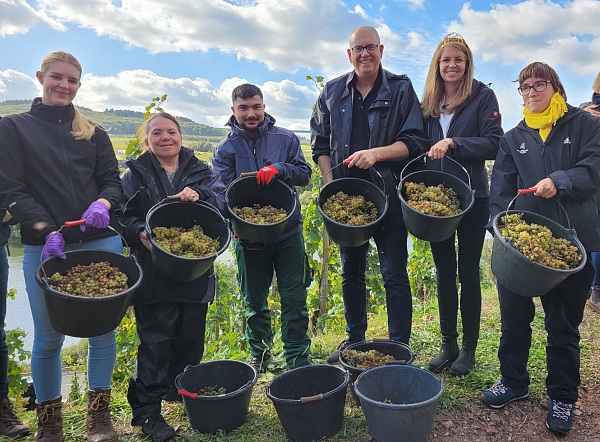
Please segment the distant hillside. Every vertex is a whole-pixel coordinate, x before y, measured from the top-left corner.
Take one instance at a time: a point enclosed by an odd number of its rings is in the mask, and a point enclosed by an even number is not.
[[[99,112],[79,106],[77,107],[84,115],[100,125],[111,135],[133,135],[136,127],[143,121],[143,113],[129,110],[121,110],[107,109],[103,112]],[[185,136],[218,137],[224,137],[229,133],[229,129],[225,128],[217,128],[202,124],[197,123],[185,117],[178,117],[178,120],[182,126]],[[31,107],[31,100],[8,100],[4,101],[0,101],[0,116],[26,112]]]

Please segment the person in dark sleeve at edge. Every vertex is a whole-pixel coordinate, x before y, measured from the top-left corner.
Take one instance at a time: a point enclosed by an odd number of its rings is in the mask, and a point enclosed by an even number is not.
[[[163,442],[176,436],[174,428],[166,423],[161,413],[161,400],[180,400],[174,385],[175,377],[184,370],[186,366],[198,364],[203,357],[206,319],[208,302],[215,298],[215,279],[213,266],[201,277],[188,282],[177,282],[162,276],[153,265],[150,252],[151,246],[145,232],[147,212],[155,205],[171,195],[187,202],[206,201],[222,211],[224,207],[224,195],[225,187],[217,175],[213,174],[206,163],[196,158],[192,150],[182,146],[182,130],[180,124],[171,114],[161,112],[155,114],[143,123],[139,130],[140,138],[148,149],[142,155],[127,162],[128,169],[123,174],[123,198],[119,220],[124,227],[124,235],[143,269],[143,281],[133,298],[134,310],[139,340],[136,374],[131,377],[127,397],[132,410],[132,424],[141,427],[142,432],[153,442]]]
[[[8,348],[6,340],[5,323],[7,304],[8,280],[9,273],[8,252],[8,242],[11,232],[11,228],[8,223],[12,217],[5,209],[0,209],[0,316],[0,436],[5,436],[11,439],[19,438],[30,434],[30,430],[28,426],[22,423],[14,411],[11,402],[8,397],[9,390],[8,369]]]
[[[256,179],[260,185],[267,186],[275,179],[280,179],[292,188],[297,202],[296,209],[276,242],[258,247],[235,240],[233,244],[238,268],[238,282],[244,298],[247,323],[245,332],[251,355],[250,363],[260,372],[265,370],[272,358],[273,335],[268,299],[274,271],[277,277],[277,287],[281,300],[281,337],[287,368],[294,368],[309,364],[310,345],[311,341],[308,333],[307,288],[312,280],[304,247],[303,226],[298,195],[295,186],[305,186],[309,183],[312,172],[303,155],[298,137],[291,131],[275,126],[275,119],[265,111],[262,91],[256,85],[242,84],[233,89],[232,96],[232,115],[227,124],[232,131],[213,151],[211,162],[213,170],[220,175],[225,185],[229,186],[241,173],[258,171]]]
[[[351,32],[349,40],[348,58],[355,70],[328,82],[320,93],[311,118],[311,143],[313,159],[318,165],[326,182],[347,176],[366,179],[385,189],[390,203],[386,218],[381,222],[374,236],[386,293],[389,339],[409,345],[412,316],[412,296],[407,271],[407,231],[403,222],[400,201],[396,193],[400,172],[407,161],[426,151],[428,147],[428,140],[423,128],[423,121],[419,100],[408,77],[384,70],[381,64],[384,47],[375,28],[362,25]],[[344,300],[347,336],[327,359],[329,363],[337,362],[341,351],[350,344],[364,340],[367,327],[367,302],[365,276],[369,243],[356,247],[339,247],[342,266],[342,294]],[[344,160],[349,160],[348,167],[340,167]],[[384,187],[375,171],[383,176]]]

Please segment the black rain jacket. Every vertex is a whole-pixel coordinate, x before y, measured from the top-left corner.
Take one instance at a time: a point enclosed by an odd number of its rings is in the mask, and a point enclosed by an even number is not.
[[[557,199],[567,212],[568,220],[560,206],[555,200],[538,197],[528,194],[517,197],[511,209],[516,209],[534,212],[549,218],[566,227],[572,227],[588,253],[600,251],[600,241],[597,231],[598,220],[596,207],[593,198],[600,185],[600,122],[588,113],[578,108],[568,105],[567,113],[557,121],[545,142],[541,138],[537,129],[529,128],[523,120],[514,128],[506,133],[500,141],[499,151],[495,161],[491,179],[490,200],[491,223],[497,214],[507,209],[509,203],[517,194],[518,189],[532,188],[542,179],[548,177],[552,179],[557,189]]]
[[[123,228],[123,235],[135,254],[143,271],[143,281],[133,298],[133,304],[148,304],[164,302],[205,303],[214,299],[215,289],[214,267],[212,267],[200,278],[187,282],[178,282],[167,279],[157,272],[152,263],[150,251],[143,246],[139,239],[139,233],[144,230],[146,217],[149,210],[168,196],[179,193],[186,187],[194,188],[201,195],[211,195],[206,201],[222,211],[224,210],[224,194],[225,188],[218,176],[212,173],[207,164],[196,158],[192,150],[182,147],[179,156],[179,168],[173,180],[173,189],[168,193],[160,182],[168,179],[164,170],[149,150],[138,158],[127,161],[128,168],[123,175],[123,197],[120,208],[119,221]]]

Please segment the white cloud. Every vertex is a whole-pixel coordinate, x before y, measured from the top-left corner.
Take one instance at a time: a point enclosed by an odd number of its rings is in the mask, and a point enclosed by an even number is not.
[[[36,25],[42,22],[58,30],[63,30],[60,24],[50,19],[43,13],[35,10],[23,0],[0,0],[0,36],[4,37],[8,35],[23,34],[27,32]]]
[[[173,79],[159,76],[148,70],[121,71],[116,77],[101,77],[90,74],[84,75],[81,88],[74,103],[102,112],[105,108],[126,109],[141,111],[149,104],[149,94],[167,94],[167,99],[163,107],[167,111],[176,115],[188,117],[197,122],[222,128],[231,114],[231,92],[234,87],[247,81],[236,77],[226,79],[216,86],[211,85],[207,80],[200,78],[179,78]],[[267,82],[260,86],[263,92],[267,111],[274,116],[280,126],[297,129],[306,129],[310,115],[310,110],[317,97],[317,93],[305,86],[300,86],[289,80],[278,82]]]
[[[23,97],[32,97],[37,93],[38,87],[38,81],[24,74],[11,69],[0,71],[0,100],[8,100],[23,99]]]
[[[495,4],[490,11],[475,11],[468,2],[463,7],[459,15],[460,21],[451,22],[450,28],[461,33],[465,38],[475,53],[485,61],[509,65],[517,63],[523,66],[534,61],[544,61],[556,68],[562,65],[583,75],[597,74],[600,55],[600,3],[596,0],[574,0],[561,3],[541,0],[528,0],[520,3],[508,5]]]
[[[272,71],[294,72],[309,67],[322,71],[339,71],[348,67],[339,55],[346,49],[348,35],[352,29],[370,20],[363,11],[350,11],[341,0],[259,0],[238,5],[220,0],[171,0],[167,9],[163,0],[130,0],[117,5],[108,0],[39,0],[39,7],[47,14],[64,23],[71,23],[94,30],[97,34],[122,40],[133,46],[144,48],[151,52],[205,51],[213,49],[245,59],[263,63]]]

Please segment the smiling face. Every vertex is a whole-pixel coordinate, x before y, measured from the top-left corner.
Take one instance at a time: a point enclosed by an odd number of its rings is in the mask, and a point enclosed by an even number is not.
[[[360,27],[354,31],[349,40],[350,47],[347,51],[348,56],[350,61],[354,67],[355,72],[357,76],[372,76],[377,75],[382,57],[384,47],[380,43],[379,37],[376,31],[369,27]],[[378,49],[374,52],[368,52],[365,48],[360,54],[355,54],[351,49],[357,46],[369,46],[367,45],[378,45]]]
[[[546,82],[546,79],[537,77],[533,77],[525,80],[520,84],[520,87],[526,86],[530,86],[529,93],[526,95],[522,96],[524,106],[532,113],[540,113],[545,111],[549,106],[553,96],[557,92],[551,82]],[[547,84],[546,89],[538,93],[533,87],[536,83],[540,84],[545,83]]]
[[[451,87],[451,89],[457,89],[465,74],[468,61],[466,54],[453,45],[446,45],[441,53],[439,61],[439,72],[446,88]]]
[[[71,104],[77,93],[81,84],[80,81],[81,72],[75,65],[61,61],[55,61],[48,64],[47,68],[44,72],[38,71],[36,77],[42,86],[43,90],[42,99],[42,103],[51,106],[65,106]]]
[[[247,99],[237,98],[233,101],[233,105],[231,108],[235,119],[240,127],[247,131],[251,132],[257,129],[264,120],[265,116],[265,106],[260,95],[255,95],[252,97]]]
[[[182,143],[182,136],[178,126],[175,122],[158,114],[158,115],[151,120],[148,125],[145,143],[155,155],[161,165],[172,163],[178,157]]]

